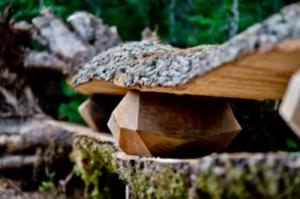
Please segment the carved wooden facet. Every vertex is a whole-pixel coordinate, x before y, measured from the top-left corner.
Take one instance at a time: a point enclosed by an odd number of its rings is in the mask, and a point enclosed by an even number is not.
[[[280,114],[294,132],[300,137],[300,71],[298,71],[291,79],[281,105],[280,108]]]
[[[108,125],[116,140],[118,146],[125,152],[132,155],[155,156],[179,156],[184,152],[188,152],[187,156],[199,155],[221,150],[227,147],[240,130],[240,126],[234,116],[230,107],[227,103],[215,99],[190,96],[179,96],[166,94],[148,93],[142,93],[129,91],[113,112],[109,121]]]

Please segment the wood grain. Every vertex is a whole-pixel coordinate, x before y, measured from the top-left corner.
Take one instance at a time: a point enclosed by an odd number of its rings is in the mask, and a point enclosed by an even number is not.
[[[300,68],[300,51],[298,47],[297,50],[289,50],[287,46],[281,45],[280,47],[269,52],[265,52],[246,55],[236,61],[224,64],[206,75],[195,78],[185,84],[172,87],[141,87],[137,85],[128,89],[122,85],[118,85],[101,80],[94,80],[77,86],[74,88],[80,92],[88,94],[95,93],[99,93],[117,95],[124,95],[125,91],[130,89],[139,90],[143,92],[152,92],[171,93],[181,95],[195,95],[221,97],[237,98],[262,100],[267,99],[280,99],[282,98],[288,82],[292,74]]]
[[[227,147],[240,130],[240,126],[235,118],[229,105],[225,102],[221,100],[207,99],[195,96],[179,96],[167,94],[151,93],[142,93],[129,91],[113,112],[108,123],[110,129],[116,140],[117,146],[127,153],[132,155],[153,156],[180,156],[185,152],[189,152],[188,156],[192,154],[200,155],[222,150]]]
[[[294,132],[300,137],[300,71],[298,71],[291,79],[291,80],[288,87],[279,110],[280,114]]]

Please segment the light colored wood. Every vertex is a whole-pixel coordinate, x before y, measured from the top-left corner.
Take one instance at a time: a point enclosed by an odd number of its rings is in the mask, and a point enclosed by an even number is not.
[[[101,126],[104,126],[106,123],[108,119],[107,117],[107,113],[105,112],[101,106],[100,106],[90,98],[91,99],[88,99],[80,105],[78,109],[80,114],[88,126],[94,130],[99,131],[103,130]]]
[[[185,84],[172,87],[143,87],[137,86],[126,88],[122,85],[116,85],[117,82],[112,83],[101,80],[94,80],[77,86],[74,88],[80,92],[88,94],[95,93],[100,93],[118,95],[122,95],[129,89],[139,90],[143,92],[154,92],[171,93],[181,95],[185,94],[192,95],[196,95],[220,97],[251,99],[261,100],[268,99],[281,99],[283,95],[290,77],[295,72],[300,68],[300,51],[296,44],[296,43],[300,43],[297,39],[291,46],[291,42],[286,42],[282,44],[276,49],[269,52],[250,54],[244,56],[238,60],[220,66],[211,72],[201,77],[196,77]]]
[[[279,110],[280,114],[294,132],[300,137],[300,69],[291,79],[286,92]]]
[[[241,129],[228,104],[220,100],[191,96],[181,96],[165,94],[151,93],[142,93],[135,91],[129,91],[113,112],[108,123],[109,128],[116,139],[116,144],[125,152],[132,155],[155,156],[179,156],[184,152],[189,152],[189,155],[194,154],[202,155],[210,152],[219,151],[227,147]]]

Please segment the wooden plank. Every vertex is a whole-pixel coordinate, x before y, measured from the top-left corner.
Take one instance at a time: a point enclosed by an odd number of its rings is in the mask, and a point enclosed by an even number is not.
[[[253,99],[261,100],[268,99],[280,99],[282,98],[288,82],[292,74],[300,68],[300,49],[290,52],[287,48],[284,50],[280,49],[276,49],[270,52],[251,54],[233,62],[224,64],[204,76],[197,77],[193,79],[185,84],[172,87],[151,87],[135,86],[128,88],[109,82],[101,80],[94,80],[74,87],[80,92],[88,94],[95,93],[101,93],[117,95],[123,95],[129,89],[139,90],[143,92],[154,92],[171,93],[181,95],[185,94],[190,95],[197,95],[234,98]]]
[[[294,4],[284,8],[279,12],[260,23],[253,25],[246,30],[220,45],[202,45],[191,48],[181,49],[168,45],[150,41],[132,42],[126,43],[110,49],[96,56],[83,67],[74,78],[73,85],[78,91],[85,93],[92,93],[123,94],[125,89],[134,89],[147,92],[160,92],[165,93],[210,96],[263,100],[268,99],[281,99],[291,75],[300,68],[300,27],[298,22],[300,18],[300,4]]]
[[[219,151],[227,147],[240,130],[240,126],[235,118],[229,105],[223,101],[189,96],[180,96],[165,94],[145,93],[133,92],[129,91],[113,112],[108,124],[109,128],[116,139],[117,145],[128,154],[134,155],[153,156],[179,156],[188,151],[190,156],[197,155],[202,155],[211,152]]]
[[[298,71],[291,79],[279,110],[280,114],[294,132],[300,137],[300,71]]]

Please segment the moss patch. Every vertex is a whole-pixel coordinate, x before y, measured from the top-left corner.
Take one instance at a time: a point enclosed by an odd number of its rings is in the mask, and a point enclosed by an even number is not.
[[[196,198],[228,199],[235,198],[273,198],[277,199],[286,198],[300,198],[300,162],[299,154],[266,153],[248,154],[214,154],[201,158],[190,161],[165,161],[161,159],[151,158],[141,158],[119,154],[114,146],[108,143],[101,143],[93,139],[87,139],[81,138],[77,140],[75,148],[81,153],[74,158],[77,158],[76,162],[87,188],[86,192],[98,198],[109,198],[110,175],[116,178],[117,174],[125,181],[127,182],[135,198],[142,199],[155,198],[159,199]],[[105,179],[108,184],[103,184],[101,179]]]
[[[181,173],[176,171],[171,168],[161,168],[157,171],[154,171],[145,167],[144,169],[139,169],[139,166],[138,166],[131,169],[127,168],[120,168],[119,172],[122,173],[123,177],[127,180],[130,187],[134,195],[138,198],[147,198],[151,199],[155,198],[160,199],[171,199],[176,198],[180,199],[183,198],[187,198],[188,194],[188,189],[187,178]]]
[[[76,150],[73,154],[73,157],[76,161],[76,174],[80,175],[85,184],[85,193],[86,197],[93,198],[112,198],[111,185],[118,181],[118,177],[115,171],[113,164],[113,160],[112,155],[115,151],[115,149],[112,145],[104,143],[96,143],[88,138],[86,139],[82,138],[75,141],[75,146]]]
[[[242,160],[239,162],[216,163],[218,162],[213,163],[208,167],[198,172],[197,183],[197,197],[200,198],[222,199],[227,198],[229,199],[234,198],[252,199],[253,198],[273,198],[277,199],[286,198],[296,198],[300,197],[300,169],[294,169],[283,163],[276,160],[270,160],[266,159],[261,161],[250,161],[246,159]]]

